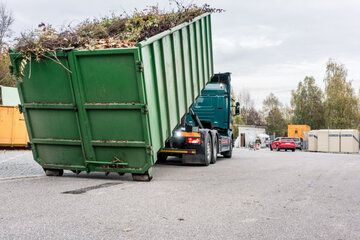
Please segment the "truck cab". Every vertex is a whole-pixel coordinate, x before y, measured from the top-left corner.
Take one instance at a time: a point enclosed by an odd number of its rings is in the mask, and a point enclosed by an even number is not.
[[[235,107],[235,115],[239,114],[239,104],[233,105],[234,101],[231,97],[231,78],[230,73],[220,73],[214,75],[209,83],[205,87],[190,109],[189,113],[182,119],[182,123],[174,130],[173,135],[165,144],[165,148],[160,151],[158,158],[161,161],[166,160],[167,156],[176,156],[181,157],[184,164],[195,164],[208,165],[216,162],[218,153],[227,158],[231,158],[232,154],[233,142],[232,126],[233,122],[233,107]]]

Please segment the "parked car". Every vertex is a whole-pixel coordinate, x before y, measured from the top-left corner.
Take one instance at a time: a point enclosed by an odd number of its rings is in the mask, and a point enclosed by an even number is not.
[[[295,143],[296,149],[298,149],[302,150],[303,146],[302,139],[298,137],[293,137],[290,139],[293,139]]]
[[[281,149],[285,149],[285,151],[290,150],[292,150],[294,152],[296,148],[294,140],[292,138],[280,137],[278,138],[277,138],[271,143],[270,148],[271,152],[273,149],[277,149],[275,150],[280,151]]]

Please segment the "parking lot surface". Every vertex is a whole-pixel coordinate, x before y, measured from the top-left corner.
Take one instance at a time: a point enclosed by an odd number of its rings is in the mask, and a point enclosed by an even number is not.
[[[206,167],[196,166],[182,166],[178,160],[174,159],[165,164],[157,164],[154,169],[154,179],[150,182],[132,182],[131,175],[119,176],[113,173],[106,177],[101,173],[82,174],[78,176],[66,171],[63,177],[45,177],[41,168],[32,159],[31,151],[0,151],[0,239],[335,239],[360,239],[360,155],[299,152],[272,152],[268,150],[253,151],[235,149],[232,159],[219,158],[217,164]]]

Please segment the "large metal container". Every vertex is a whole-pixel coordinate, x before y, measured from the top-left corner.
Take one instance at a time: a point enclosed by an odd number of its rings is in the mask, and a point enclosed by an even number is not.
[[[303,139],[304,141],[304,135],[311,130],[310,126],[306,125],[288,125],[288,137],[298,137]]]
[[[341,148],[341,152],[348,153],[358,153],[359,151],[359,131],[355,129],[348,129],[346,130],[341,130],[341,142],[340,146]]]
[[[318,131],[316,130],[311,130],[308,135],[308,151],[312,151],[314,152],[318,151]]]
[[[28,135],[26,129],[24,116],[19,111],[18,106],[5,106],[1,105],[0,108],[0,146],[9,147],[26,147],[29,140]]]
[[[340,130],[334,129],[336,130],[329,130],[329,151],[332,152],[340,152],[340,140],[341,130]]]
[[[333,129],[325,129],[321,130],[318,130],[318,151],[321,152],[340,152],[340,136],[341,130]]]
[[[133,48],[80,51],[75,50],[58,52],[57,57],[71,73],[59,64],[47,59],[42,59],[39,63],[32,61],[24,71],[25,78],[16,80],[35,160],[46,169],[59,169],[114,172],[126,172],[151,175],[151,166],[157,161],[157,153],[193,103],[213,74],[213,62],[210,14],[204,14],[189,23],[185,23],[139,43]],[[22,55],[11,53],[11,60],[16,74],[19,69]],[[31,76],[28,80],[29,66],[31,66]]]

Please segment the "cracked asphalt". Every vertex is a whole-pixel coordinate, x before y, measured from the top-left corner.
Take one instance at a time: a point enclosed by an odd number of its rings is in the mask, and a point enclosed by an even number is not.
[[[45,177],[41,168],[32,159],[31,151],[0,151],[0,239],[223,239],[332,239],[336,240],[360,239],[360,154],[337,154],[297,152],[272,152],[268,150],[254,151],[235,149],[232,160],[220,158],[216,164],[208,167],[190,166],[182,166],[176,158],[165,164],[157,164],[154,168],[154,179],[150,182],[133,182],[129,173],[122,177],[112,173],[106,177],[101,173],[82,174],[78,176],[66,171],[63,177]]]

